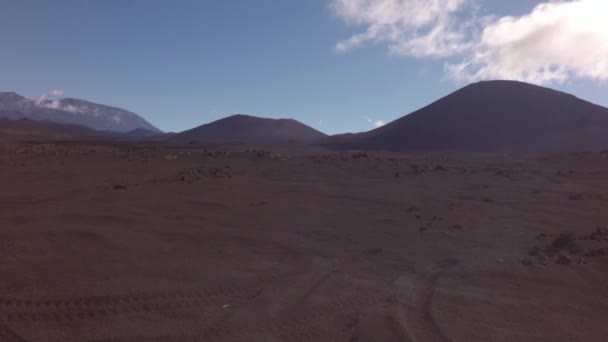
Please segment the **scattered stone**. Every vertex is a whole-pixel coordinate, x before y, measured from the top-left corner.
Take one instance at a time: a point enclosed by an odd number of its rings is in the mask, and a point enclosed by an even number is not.
[[[504,260],[502,259],[497,259],[496,262],[500,264],[503,264],[504,262]]]
[[[598,249],[593,249],[585,253],[584,256],[589,258],[591,257],[595,257],[608,256],[608,248],[600,248]]]
[[[417,165],[415,164],[410,164],[410,166],[415,174],[420,175],[424,173],[425,172],[425,168]]]
[[[435,171],[445,171],[443,172],[449,171],[446,168],[441,165],[438,165],[435,167]]]
[[[590,240],[597,241],[608,241],[608,228],[602,228],[598,227],[595,231],[588,236],[589,241]]]
[[[352,155],[352,158],[355,159],[368,158],[368,155],[365,153],[356,153]]]
[[[421,210],[419,208],[415,207],[411,207],[406,211],[411,212],[420,212]]]
[[[420,232],[424,232],[428,230],[430,228],[426,227],[420,227],[419,230]]]
[[[570,194],[568,197],[569,200],[576,201],[584,199],[582,198],[584,197],[580,194]]]
[[[179,181],[186,182],[190,182],[201,179],[214,177],[215,178],[229,178],[233,177],[228,168],[222,167],[224,168],[195,168],[183,170],[178,174],[174,180]]]

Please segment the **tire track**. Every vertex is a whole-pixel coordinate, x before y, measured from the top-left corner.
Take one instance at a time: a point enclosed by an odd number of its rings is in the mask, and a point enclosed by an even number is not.
[[[445,271],[457,265],[459,261],[455,259],[447,259],[438,263],[428,276],[422,282],[415,291],[413,299],[409,305],[398,302],[397,315],[403,317],[403,319],[395,321],[400,322],[410,339],[402,339],[403,341],[422,342],[449,342],[450,340],[441,330],[434,319],[431,311],[431,307],[437,281]]]
[[[412,342],[407,331],[404,327],[394,315],[385,315],[385,323],[387,328],[396,339],[401,342]]]
[[[293,275],[292,273],[275,273],[268,275],[259,277],[251,284],[244,286],[246,289],[241,289],[239,297],[233,297],[223,301],[224,306],[217,306],[218,312],[202,325],[200,331],[187,335],[134,336],[126,337],[113,337],[105,339],[88,340],[91,342],[127,342],[150,341],[165,341],[169,342],[180,341],[209,341],[227,338],[228,337],[245,337],[247,332],[231,330],[231,321],[238,313],[246,308],[251,303],[257,299],[269,284],[285,279]]]
[[[30,322],[35,323],[52,323],[69,322],[79,320],[93,320],[129,314],[178,313],[188,310],[195,311],[202,316],[211,311],[216,311],[223,305],[229,302],[233,305],[246,302],[256,296],[267,283],[286,277],[285,273],[275,273],[258,277],[245,283],[238,283],[226,286],[217,286],[199,290],[135,294],[120,296],[95,296],[54,300],[31,300],[11,298],[0,298],[0,323]]]
[[[3,306],[0,310],[0,322],[27,322],[40,323],[67,322],[77,320],[92,320],[121,315],[148,313],[171,312],[212,307],[220,305],[219,299],[238,294],[230,291],[226,291],[222,293],[203,293],[191,294],[175,293],[167,295],[138,297],[134,296],[120,297],[110,299],[94,300],[88,298],[69,301],[22,301],[14,301],[12,305]]]
[[[334,277],[360,261],[369,254],[363,253],[340,263],[328,271],[319,276],[308,287],[297,283],[293,285],[302,288],[301,292],[294,297],[284,305],[285,309],[275,324],[275,331],[280,340],[314,341],[318,341],[320,337],[319,332],[316,328],[327,327],[328,322],[336,319],[345,320],[344,325],[345,329],[337,340],[357,341],[357,329],[359,322],[358,314],[361,310],[377,304],[383,300],[384,296],[374,289],[363,287],[351,289],[350,293],[331,297],[320,305],[309,303],[311,297],[318,293],[321,288]],[[326,333],[337,333],[333,330]]]
[[[189,335],[185,334],[183,335],[171,335],[149,336],[135,336],[123,338],[114,338],[104,339],[88,340],[91,342],[198,342],[203,341],[196,335]]]

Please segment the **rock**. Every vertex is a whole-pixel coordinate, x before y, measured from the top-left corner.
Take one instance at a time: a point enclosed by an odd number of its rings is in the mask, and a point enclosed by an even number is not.
[[[125,190],[127,189],[127,185],[123,184],[116,184],[115,186],[114,184],[114,189],[117,190]]]
[[[545,251],[543,248],[539,247],[533,247],[528,253],[528,255],[533,256],[538,256],[542,255]]]
[[[503,264],[504,262],[504,260],[502,259],[497,259],[496,262],[500,264]]]
[[[257,207],[266,205],[268,203],[265,201],[257,201],[259,202],[254,202],[249,204],[249,206],[252,206]]]
[[[571,264],[572,260],[570,257],[562,255],[561,255],[555,260],[556,264],[563,265],[567,265]]]
[[[573,247],[575,242],[575,237],[573,234],[569,233],[565,233],[560,235],[554,239],[551,243],[551,247],[558,249],[564,249]]]
[[[448,230],[453,231],[461,231],[465,228],[461,225],[457,224],[458,225],[454,225],[448,228]]]
[[[379,248],[368,249],[368,254],[373,255],[377,255],[383,252],[383,249]]]
[[[533,264],[533,262],[531,258],[526,258],[521,261],[521,263],[524,265],[529,266]]]

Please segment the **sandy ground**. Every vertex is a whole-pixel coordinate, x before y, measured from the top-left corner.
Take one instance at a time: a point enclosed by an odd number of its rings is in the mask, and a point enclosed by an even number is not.
[[[141,145],[68,144],[13,144],[0,147],[0,341],[417,341],[606,341],[608,334],[608,230],[608,182],[608,158],[598,152],[530,159],[469,156],[433,157],[366,154],[295,153],[291,155],[239,150],[172,149]]]

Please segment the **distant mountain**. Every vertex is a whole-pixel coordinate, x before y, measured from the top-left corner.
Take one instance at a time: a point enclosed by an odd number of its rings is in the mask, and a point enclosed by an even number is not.
[[[136,114],[122,109],[76,99],[42,100],[29,99],[12,92],[0,92],[0,118],[13,119],[18,119],[22,118],[39,121],[49,121],[58,123],[78,125],[100,131],[127,132],[137,129],[144,129],[155,132],[162,132]]]
[[[8,119],[0,119],[0,140],[4,141],[45,140],[62,140],[85,139],[99,139],[100,135],[96,131],[76,125],[60,124],[56,123],[35,121],[24,119],[18,119],[14,120]]]
[[[306,143],[314,141],[327,136],[323,133],[292,119],[271,119],[239,114],[238,114],[209,123],[174,135],[167,140],[171,142],[187,143],[192,142],[250,142],[263,143],[286,142],[295,142]]]
[[[128,132],[117,132],[105,131],[100,133],[107,137],[115,139],[124,140],[161,140],[171,135],[170,133],[165,133],[147,130],[147,129],[138,128]]]
[[[455,151],[478,152],[560,152],[580,150],[608,148],[608,109],[588,102],[565,93],[542,87],[515,81],[487,81],[469,85],[423,108],[375,130],[355,135],[343,135],[326,139],[327,145],[344,149],[369,149],[408,152],[444,152]]]

